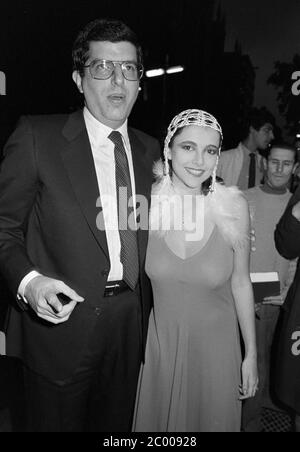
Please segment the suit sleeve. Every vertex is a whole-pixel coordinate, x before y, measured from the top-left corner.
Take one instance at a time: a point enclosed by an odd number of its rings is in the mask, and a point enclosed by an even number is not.
[[[300,186],[292,197],[284,213],[276,227],[275,234],[275,239],[276,247],[278,251],[284,258],[289,259],[294,259],[300,256],[300,222],[292,215],[292,211],[293,207],[300,199]]]
[[[1,165],[0,174],[0,271],[6,280],[13,294],[16,294],[20,283],[24,276],[35,268],[34,267],[26,251],[25,238],[28,220],[33,207],[38,188],[38,182],[37,167],[35,153],[35,144],[31,125],[28,118],[21,118],[16,129],[9,139],[4,149],[4,157]]]

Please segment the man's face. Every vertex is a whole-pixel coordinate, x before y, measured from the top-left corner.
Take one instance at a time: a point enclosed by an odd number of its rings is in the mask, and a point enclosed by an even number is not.
[[[271,149],[268,159],[265,163],[266,175],[267,182],[271,187],[276,188],[282,188],[287,187],[290,181],[292,174],[296,167],[295,160],[295,154],[292,150],[277,147]]]
[[[120,65],[116,65],[110,78],[105,80],[100,80],[92,78],[89,68],[85,68],[83,77],[76,71],[73,72],[73,78],[80,92],[84,94],[86,106],[96,119],[109,127],[115,129],[121,126],[128,117],[137,98],[139,86],[139,81],[129,81],[124,78]],[[92,41],[90,44],[89,58],[85,64],[88,65],[95,59],[102,59],[116,61],[128,61],[137,62],[137,55],[136,48],[132,43],[125,41],[114,43],[107,41]]]
[[[251,127],[256,146],[256,148],[260,150],[264,150],[267,149],[272,140],[274,139],[273,128],[272,124],[268,123],[266,123],[258,130],[255,129]]]

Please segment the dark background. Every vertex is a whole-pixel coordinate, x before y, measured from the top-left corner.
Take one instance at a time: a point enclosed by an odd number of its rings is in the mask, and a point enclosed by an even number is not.
[[[207,110],[218,118],[224,129],[224,148],[235,146],[244,134],[244,126],[251,107],[266,105],[272,112],[286,137],[292,141],[295,135],[284,128],[286,116],[284,111],[279,112],[276,99],[277,93],[273,85],[267,84],[267,80],[274,71],[275,60],[290,62],[295,54],[300,54],[300,0],[114,0],[56,1],[0,0],[0,71],[5,72],[7,85],[6,95],[0,95],[0,157],[5,142],[20,115],[70,112],[81,106],[81,99],[71,78],[72,69],[71,52],[72,44],[79,30],[90,21],[98,17],[112,17],[122,19],[137,32],[144,47],[144,61],[146,69],[182,64],[185,68],[184,72],[163,77],[142,80],[142,90],[130,119],[131,124],[161,139],[165,134],[165,128],[173,116],[185,108],[198,108]],[[11,403],[11,412],[18,414],[12,423],[18,424],[22,418],[22,392],[19,364],[0,358],[0,409]],[[283,77],[279,76],[279,85],[285,83],[284,101],[290,91],[292,70],[300,70],[300,56],[294,65],[284,68]],[[5,310],[9,295],[0,276],[0,330],[4,328]],[[293,100],[290,116],[295,124],[300,116],[300,97]]]
[[[141,92],[130,119],[131,124],[160,138],[164,135],[166,125],[175,114],[186,108],[201,108],[214,114],[223,125],[226,148],[236,145],[244,133],[243,125],[252,106],[266,104],[275,116],[279,125],[284,126],[284,117],[280,117],[276,104],[276,93],[274,87],[268,86],[265,79],[271,75],[275,61],[296,53],[299,47],[300,34],[297,22],[300,14],[300,2],[296,0],[243,0],[106,0],[73,2],[41,1],[14,1],[2,0],[0,8],[0,70],[6,73],[7,94],[0,97],[0,144],[1,148],[20,114],[53,113],[71,112],[80,106],[81,100],[72,79],[71,47],[79,29],[92,19],[105,16],[122,19],[136,31],[144,47],[144,61],[146,69],[180,64],[185,66],[184,72],[163,77],[143,79]]]

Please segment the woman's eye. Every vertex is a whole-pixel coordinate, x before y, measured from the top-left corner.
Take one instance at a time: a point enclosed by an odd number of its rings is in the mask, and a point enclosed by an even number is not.
[[[214,155],[217,153],[217,149],[213,148],[208,148],[207,151],[209,154]]]
[[[187,151],[191,151],[192,150],[192,146],[190,145],[183,145],[183,149]]]

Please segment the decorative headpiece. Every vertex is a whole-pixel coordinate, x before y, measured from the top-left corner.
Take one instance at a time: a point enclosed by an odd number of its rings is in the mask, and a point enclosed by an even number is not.
[[[220,153],[223,136],[222,129],[220,125],[214,116],[207,112],[202,110],[194,109],[189,109],[184,111],[183,111],[173,118],[168,128],[167,133],[164,144],[164,173],[166,177],[169,177],[169,167],[168,154],[169,146],[170,142],[176,131],[180,128],[187,126],[193,125],[212,128],[213,129],[220,133],[221,139],[220,141],[219,152]],[[216,175],[216,166],[214,172],[212,176],[212,182],[210,187],[210,191],[213,191],[215,185]]]
[[[173,118],[169,126],[164,145],[164,163],[161,159],[155,163],[153,170],[156,178],[156,182],[152,188],[152,197],[150,215],[150,233],[156,233],[162,237],[171,230],[176,230],[176,225],[180,224],[182,212],[180,209],[174,211],[174,205],[181,200],[174,188],[169,171],[168,154],[170,141],[178,129],[186,126],[193,125],[208,127],[213,129],[220,133],[221,138],[219,148],[220,153],[223,136],[222,130],[220,125],[214,116],[204,111],[195,109],[190,109],[182,112]],[[224,238],[234,249],[245,244],[249,240],[247,231],[242,230],[239,220],[241,215],[242,207],[242,193],[235,187],[226,187],[220,184],[216,184],[216,165],[215,167],[210,186],[207,194],[204,198],[206,214],[210,216],[218,227]],[[175,217],[179,211],[179,218]]]

